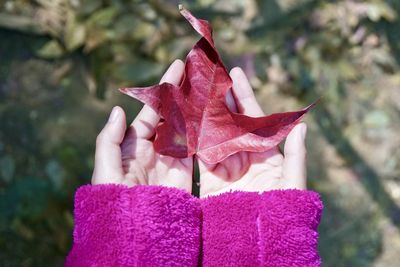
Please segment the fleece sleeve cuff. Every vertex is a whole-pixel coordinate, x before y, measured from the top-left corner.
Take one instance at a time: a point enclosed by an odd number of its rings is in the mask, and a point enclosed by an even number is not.
[[[200,240],[200,208],[197,200],[188,193],[178,189],[159,186],[137,186],[129,188],[124,185],[84,185],[78,189],[75,196],[73,246],[65,262],[66,267],[80,266],[197,266],[199,254]]]
[[[320,266],[321,261],[317,249],[318,234],[317,229],[320,221],[323,205],[317,192],[291,189],[289,190],[274,190],[262,193],[250,192],[232,192],[206,198],[201,201],[203,221],[202,228],[202,260],[203,266],[260,266],[278,267],[292,266],[313,267]]]

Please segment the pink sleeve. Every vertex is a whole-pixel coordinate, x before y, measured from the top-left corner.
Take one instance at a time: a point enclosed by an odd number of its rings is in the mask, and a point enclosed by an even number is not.
[[[199,256],[200,238],[200,208],[197,200],[188,193],[178,189],[158,186],[137,186],[130,188],[120,185],[100,185],[92,186],[88,185],[78,188],[75,197],[75,208],[74,212],[75,224],[73,235],[73,247],[66,259],[65,266],[69,267],[76,266],[116,266],[197,266]]]
[[[206,198],[201,203],[203,215],[202,230],[202,266],[266,266],[273,267],[292,266],[313,267],[320,266],[321,262],[317,249],[318,234],[317,230],[320,220],[323,206],[318,193],[310,191],[292,190],[272,190],[261,194],[253,192],[232,192]]]

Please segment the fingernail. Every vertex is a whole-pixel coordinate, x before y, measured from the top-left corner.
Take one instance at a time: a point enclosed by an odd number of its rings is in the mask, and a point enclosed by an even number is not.
[[[307,125],[303,123],[301,127],[301,136],[304,141],[306,135],[307,129]]]
[[[112,110],[110,115],[109,118],[108,122],[112,123],[113,122],[116,120],[119,114],[117,107],[114,107]]]

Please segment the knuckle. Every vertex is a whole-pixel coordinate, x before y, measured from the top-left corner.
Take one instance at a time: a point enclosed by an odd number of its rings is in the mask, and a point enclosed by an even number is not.
[[[307,155],[307,149],[304,147],[303,146],[302,153],[304,156],[305,158]]]
[[[105,136],[104,132],[103,131],[99,133],[96,138],[96,145],[102,144],[104,142]]]
[[[300,150],[300,153],[305,156],[307,155],[307,149],[304,147],[303,146]]]
[[[303,156],[305,157],[307,153],[307,151],[305,147],[306,146],[300,146],[297,151],[296,151],[292,154],[297,154],[295,155],[300,156],[304,157]]]

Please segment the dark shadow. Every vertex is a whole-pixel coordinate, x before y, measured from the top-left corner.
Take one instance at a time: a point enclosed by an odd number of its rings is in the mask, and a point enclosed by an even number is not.
[[[198,161],[197,159],[195,160],[193,162],[193,173],[192,180],[193,178],[192,189],[192,195],[198,197],[200,197],[200,175]],[[193,158],[195,159],[195,157]]]
[[[400,64],[400,30],[399,32],[400,26],[400,18],[398,17],[395,19],[397,20],[390,22],[385,20],[381,20],[380,22],[375,25],[375,29],[378,33],[382,33],[383,32],[386,36],[391,50],[396,60],[397,64]],[[397,13],[397,17],[400,16],[400,1],[396,0],[385,0],[386,3],[393,8],[393,10]]]

